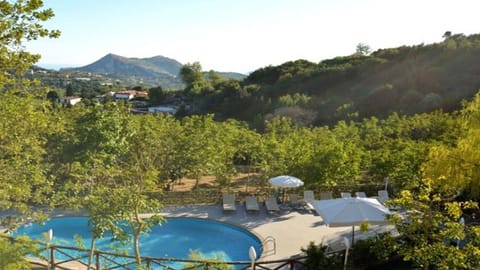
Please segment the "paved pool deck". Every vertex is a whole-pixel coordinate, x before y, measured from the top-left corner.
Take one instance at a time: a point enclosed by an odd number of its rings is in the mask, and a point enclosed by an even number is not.
[[[262,203],[259,211],[251,212],[246,211],[244,204],[236,203],[236,211],[223,211],[221,205],[199,205],[171,206],[163,208],[160,213],[166,217],[185,217],[206,218],[236,225],[246,228],[258,236],[262,240],[274,238],[275,246],[272,241],[267,241],[264,245],[264,252],[258,261],[271,261],[301,256],[303,255],[301,249],[307,247],[311,242],[328,244],[334,250],[338,250],[345,249],[344,242],[344,236],[351,242],[352,231],[352,227],[328,227],[317,213],[311,209],[295,209],[283,206],[279,212],[268,212]],[[396,231],[392,225],[379,225],[370,227],[367,232],[360,232],[359,226],[355,226],[355,240],[362,239],[387,231]],[[50,213],[53,216],[67,216],[84,215],[85,213],[62,211],[61,210]],[[73,264],[71,269],[83,269],[77,264]]]
[[[268,261],[280,259],[284,259],[301,255],[301,249],[306,248],[311,241],[317,244],[322,242],[329,245],[335,250],[344,248],[343,241],[343,237],[347,237],[351,242],[352,231],[352,227],[328,227],[314,210],[306,209],[298,209],[284,208],[277,212],[269,213],[262,204],[259,212],[247,212],[243,204],[236,204],[236,211],[224,212],[220,205],[197,205],[173,207],[167,207],[162,210],[162,214],[168,217],[189,217],[206,218],[237,225],[246,228],[255,234],[261,239],[271,238],[275,239],[275,252],[271,251],[272,247],[272,243],[268,241],[264,248],[267,252],[261,257],[260,261]],[[392,225],[378,225],[376,226],[370,226],[367,232],[361,232],[358,226],[355,227],[355,240],[366,238],[378,233],[395,230]]]

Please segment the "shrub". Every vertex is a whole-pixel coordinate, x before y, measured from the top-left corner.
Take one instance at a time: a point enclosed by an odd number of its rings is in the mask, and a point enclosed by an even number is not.
[[[37,251],[36,244],[29,239],[25,237],[19,237],[13,242],[6,238],[0,237],[0,269],[5,270],[22,270],[31,269],[31,266],[29,262],[25,260],[25,256],[29,254],[35,254]]]
[[[397,243],[390,233],[384,233],[378,235],[374,237],[363,240],[359,240],[354,244],[353,248],[353,252],[351,253],[351,257],[353,264],[357,267],[365,268],[381,266],[386,264],[392,260],[396,259],[397,255],[398,247]]]
[[[317,245],[313,242],[310,242],[307,248],[301,248],[302,252],[306,253],[307,258],[306,261],[306,269],[333,269],[331,270],[339,269],[343,269],[343,259],[342,261],[343,256],[338,254],[326,254],[327,246],[321,243]]]

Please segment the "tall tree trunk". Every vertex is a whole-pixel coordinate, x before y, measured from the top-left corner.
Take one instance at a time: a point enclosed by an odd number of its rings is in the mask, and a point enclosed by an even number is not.
[[[201,176],[200,175],[196,175],[195,180],[195,184],[193,188],[191,189],[197,189],[199,185],[200,178]]]
[[[95,244],[96,237],[92,234],[92,237],[90,245],[90,250],[88,262],[87,267],[87,269],[91,269],[91,267],[93,259],[94,254]]]
[[[134,222],[131,223],[131,228],[134,235],[133,236],[133,241],[135,260],[136,258],[137,269],[142,269],[142,264],[140,251],[139,246],[139,238],[142,231],[143,227],[144,224],[139,212],[138,207],[135,207],[135,215],[136,227],[134,226]]]
[[[136,261],[137,267],[137,269],[142,269],[142,265],[141,256],[139,248],[139,231],[135,231],[134,236],[134,240],[133,238],[134,244],[133,242],[134,248],[134,253]]]

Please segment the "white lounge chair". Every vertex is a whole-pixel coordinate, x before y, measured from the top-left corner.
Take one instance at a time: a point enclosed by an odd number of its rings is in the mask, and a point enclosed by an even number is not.
[[[351,198],[352,197],[350,192],[341,192],[341,197],[344,198]]]
[[[258,212],[260,210],[257,198],[254,196],[246,196],[245,199],[245,206],[247,211],[256,211]]]
[[[378,190],[378,198],[377,198],[380,203],[384,204],[389,198],[389,196],[388,191],[384,190]]]
[[[268,197],[266,198],[265,199],[265,204],[267,211],[271,212],[275,211],[279,211],[280,209],[278,204],[276,198],[272,197]]]
[[[292,207],[300,207],[298,206],[303,205],[301,204],[304,202],[299,199],[297,194],[293,193],[291,194],[289,194],[289,202]]]
[[[312,203],[315,199],[314,191],[312,190],[305,190],[304,193],[304,201],[307,203]]]
[[[223,195],[223,210],[226,211],[236,211],[235,198],[235,194],[231,193],[228,193]]]
[[[366,198],[367,197],[365,192],[355,192],[356,197],[359,198]]]
[[[320,200],[328,200],[333,199],[333,196],[331,191],[326,191],[324,192],[320,192]]]

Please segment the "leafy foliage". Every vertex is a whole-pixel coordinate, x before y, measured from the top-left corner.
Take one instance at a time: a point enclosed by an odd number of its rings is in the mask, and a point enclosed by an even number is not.
[[[343,269],[342,256],[337,254],[327,255],[326,253],[327,247],[321,243],[317,245],[313,242],[310,242],[306,248],[302,248],[302,252],[306,253],[307,258],[306,261],[306,265],[307,269]]]
[[[357,267],[379,267],[388,263],[395,260],[398,255],[398,245],[395,238],[392,237],[390,233],[384,233],[373,237],[356,241],[353,248],[352,257],[353,264]]]
[[[443,193],[449,196],[456,196],[462,194],[469,198],[477,199],[480,194],[480,183],[478,182],[480,178],[480,155],[477,149],[480,144],[480,96],[478,93],[471,103],[466,104],[461,113],[460,122],[462,132],[455,143],[451,145],[440,145],[431,149],[428,160],[423,167],[424,175],[436,183],[437,188]]]
[[[40,56],[24,51],[23,42],[36,40],[45,37],[54,38],[60,35],[59,30],[49,30],[43,27],[41,23],[48,20],[54,16],[53,9],[42,9],[44,3],[40,0],[18,0],[13,2],[4,0],[0,2],[0,12],[1,16],[0,27],[0,59],[1,63],[0,68],[0,90],[6,87],[19,89],[24,85],[29,85],[28,80],[24,80],[23,73],[39,60]]]
[[[431,186],[426,180],[425,185],[417,195],[415,195],[408,191],[402,191],[399,197],[391,202],[391,203],[404,208],[407,212],[405,221],[398,215],[393,215],[391,218],[396,225],[398,230],[401,235],[401,241],[399,245],[399,253],[403,256],[404,260],[411,261],[423,269],[430,269],[431,265],[438,269],[474,269],[478,268],[480,250],[478,244],[478,226],[471,226],[468,231],[464,224],[458,221],[464,210],[471,209],[478,209],[478,204],[473,202],[444,202],[439,194],[431,193]],[[461,248],[457,247],[459,241],[463,241],[467,241],[466,245]]]
[[[313,110],[315,115],[308,124],[313,125],[334,124],[340,120],[356,120],[374,116],[383,119],[394,113],[401,115],[412,115],[418,113],[431,112],[439,109],[450,112],[460,108],[461,99],[469,99],[475,94],[479,87],[478,77],[473,70],[478,70],[480,43],[480,35],[453,35],[440,43],[384,49],[370,53],[366,44],[359,44],[359,53],[324,60],[319,63],[312,63],[305,60],[290,61],[278,66],[269,66],[260,68],[250,73],[248,77],[235,83],[205,84],[203,77],[199,76],[200,70],[197,70],[197,84],[190,83],[187,92],[191,94],[192,85],[196,85],[193,113],[204,114],[212,113],[221,119],[232,118],[244,120],[263,129],[262,121],[287,103],[291,103],[288,97],[298,94],[308,96],[310,101],[299,106],[306,110]],[[300,114],[292,117],[304,117]]]
[[[53,122],[54,116],[48,113],[47,104],[37,100],[28,94],[21,96],[8,92],[0,94],[0,117],[2,121],[0,128],[0,180],[1,184],[0,189],[0,210],[13,209],[24,215],[29,216],[34,214],[31,208],[31,204],[42,204],[49,205],[48,196],[52,192],[51,187],[52,178],[48,177],[45,172],[49,166],[48,160],[44,158],[47,154],[46,147],[49,141],[50,136],[59,130],[58,122]],[[3,224],[9,227],[15,224]]]
[[[0,269],[5,270],[27,270],[31,269],[31,264],[27,261],[23,260],[25,256],[35,254],[37,253],[37,244],[27,238],[22,237],[18,237],[15,242],[10,242],[10,240],[6,238],[0,236]]]
[[[201,261],[201,263],[195,263],[191,262],[185,263],[183,269],[190,269],[195,270],[210,269],[210,268],[218,270],[233,270],[234,267],[225,263],[225,253],[217,253],[213,254],[213,258],[207,258],[202,252],[198,251],[191,251],[189,255],[189,259],[197,261]]]
[[[443,42],[426,46],[402,47],[329,59],[317,64],[302,60],[286,63],[277,67],[266,67],[253,72],[243,81],[221,79],[215,72],[203,73],[199,63],[185,65],[180,73],[187,86],[188,97],[195,101],[197,112],[215,112],[206,116],[194,115],[178,120],[172,117],[131,115],[127,107],[117,104],[57,108],[44,100],[19,90],[31,90],[22,73],[39,58],[23,51],[22,42],[43,37],[56,37],[59,32],[46,30],[39,23],[54,16],[50,9],[41,11],[42,0],[19,0],[14,3],[0,0],[2,36],[0,40],[0,87],[3,91],[0,95],[0,210],[14,210],[21,217],[43,218],[31,206],[85,208],[89,210],[95,239],[110,230],[116,240],[131,241],[139,269],[141,265],[138,237],[152,226],[163,221],[157,214],[147,220],[139,215],[144,212],[157,213],[162,206],[153,194],[161,193],[170,182],[184,176],[199,178],[205,175],[215,175],[219,189],[230,188],[230,178],[236,173],[235,165],[250,165],[259,169],[263,180],[278,174],[292,174],[304,179],[307,188],[341,185],[355,186],[366,182],[382,184],[385,177],[392,179],[394,204],[408,211],[408,221],[392,216],[402,236],[397,250],[403,258],[425,269],[434,266],[439,269],[478,269],[480,229],[476,226],[466,227],[457,220],[466,211],[479,211],[476,202],[459,200],[459,196],[478,199],[479,159],[480,96],[476,97],[458,113],[435,112],[404,116],[418,112],[430,111],[440,105],[449,110],[455,108],[458,100],[475,92],[477,75],[470,73],[450,77],[466,66],[474,70],[478,61],[480,36],[446,35]],[[12,245],[0,240],[0,256],[5,254],[21,263],[12,265],[2,257],[3,269],[25,267],[21,257],[33,250],[29,244]],[[272,117],[264,123],[267,114],[275,114],[277,109],[294,108],[317,111],[316,119],[300,126],[294,118]],[[325,246],[312,244],[305,249],[313,270],[324,264],[336,265],[335,258],[324,257]],[[392,254],[384,251],[397,248],[390,238],[383,238],[368,251],[380,261],[388,260]],[[261,132],[250,129],[245,123],[232,120],[216,122],[232,116],[256,122]],[[12,228],[18,221],[2,217],[2,224]],[[467,240],[462,248],[448,244],[449,240]],[[323,124],[331,126],[316,127],[311,124]]]

